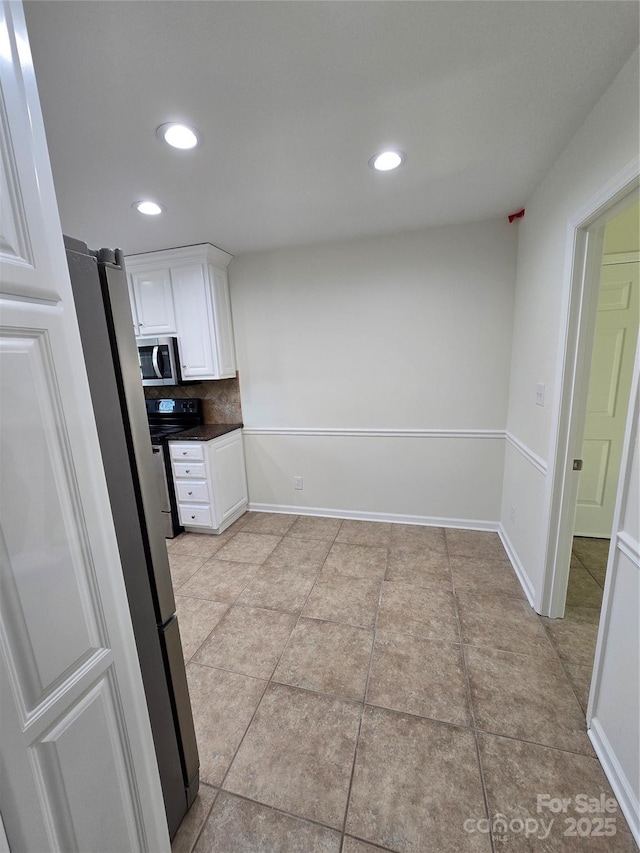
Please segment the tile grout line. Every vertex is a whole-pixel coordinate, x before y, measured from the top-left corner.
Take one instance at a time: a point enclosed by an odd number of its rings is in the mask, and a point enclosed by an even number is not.
[[[491,819],[483,767],[481,758],[475,712],[471,690],[463,639],[463,634],[459,611],[454,578],[451,572],[451,578],[454,606],[459,637],[469,709],[471,720],[471,730],[473,734],[483,799],[487,818],[491,827]],[[448,562],[451,571],[451,557],[445,527],[445,544]],[[489,838],[491,850],[495,853],[495,846],[492,832],[490,830]]]
[[[215,788],[215,794],[211,802],[211,806],[208,808],[198,831],[189,848],[189,853],[193,853],[209,819],[220,794],[220,786],[211,785],[207,782],[202,782],[202,784],[210,788]],[[191,656],[185,663],[185,668],[188,663],[196,663],[193,658],[206,642],[213,632],[220,621],[227,615],[233,604],[238,599],[234,599],[234,602],[229,602],[225,611],[202,642]],[[225,546],[221,545],[202,565],[204,566],[208,561],[215,558],[215,554]],[[236,534],[234,533],[227,541],[231,541]],[[193,573],[197,574],[202,567],[202,566]],[[210,599],[200,599],[207,602]],[[193,802],[191,808],[187,811],[187,815],[193,806]],[[177,590],[174,590],[174,595],[177,594]],[[225,604],[227,602],[218,602],[221,604]],[[185,581],[181,586],[184,586]],[[241,595],[242,591],[238,594]],[[200,664],[202,667],[204,664]]]
[[[250,586],[252,581],[249,581],[240,591],[236,597],[231,602],[221,602],[215,599],[209,599],[198,596],[189,596],[181,595],[184,597],[193,598],[199,600],[213,601],[213,602],[227,605],[227,608],[218,620],[209,633],[187,661],[185,659],[185,665],[190,662],[201,663],[197,661],[193,661],[193,659],[198,652],[207,641],[220,622],[225,618],[231,608],[235,606],[252,606],[250,605],[238,605],[237,603],[239,599]],[[200,571],[211,559],[220,559],[216,556],[237,534],[237,532],[241,532],[248,522],[244,522],[246,523],[226,541],[209,557],[205,561],[196,571],[196,572],[184,581],[178,588],[174,590],[174,596],[182,594],[178,591]],[[234,561],[222,560],[219,562],[228,562],[231,564],[237,562],[243,565],[258,565],[261,569],[274,551],[272,551],[260,564],[245,563],[242,561]],[[280,542],[272,549],[275,550],[288,533],[288,529],[285,533],[280,536]],[[225,670],[221,667],[212,667],[210,668],[219,669],[229,672],[236,672],[233,670]],[[261,608],[264,609],[272,609],[276,612],[287,612],[285,611],[279,611],[274,608]],[[269,536],[274,534],[265,534]],[[296,523],[294,521],[291,526]],[[328,540],[320,540],[324,542]],[[199,664],[203,666],[207,664]],[[244,673],[236,673],[240,675]],[[300,516],[296,517],[300,519]],[[188,554],[183,556],[189,556]],[[264,680],[263,678],[258,680]],[[315,587],[315,580],[314,585]]]
[[[585,718],[585,726],[586,724],[586,708],[583,709],[572,680],[569,676],[566,665],[571,663],[571,661],[565,661],[560,654],[560,649],[557,644],[552,635],[548,630],[543,618],[540,614],[536,614],[555,652],[558,661],[580,708],[582,714]],[[592,676],[593,667],[591,667],[591,674]],[[582,664],[573,664],[577,666]]]
[[[381,600],[382,596],[383,586],[388,569],[389,559],[389,552],[392,527],[389,527],[389,542],[386,549],[385,564],[385,570],[380,585],[376,610],[372,634],[371,646],[363,696],[359,722],[355,740],[353,757],[342,826],[341,849],[344,847],[344,841],[349,810],[360,738],[366,705],[369,682],[373,660],[377,627]]]
[[[213,786],[206,782],[198,783],[205,785],[216,790],[210,806],[207,810],[198,830],[191,844],[188,849],[188,853],[193,853],[199,840],[212,812],[220,791],[219,787]],[[200,571],[200,570],[210,559],[214,558],[217,551],[224,547],[223,545],[210,555],[197,570],[178,587],[173,589],[174,597],[180,594],[179,589],[186,584],[188,580]],[[211,631],[190,657],[184,661],[186,671],[187,664],[191,663],[194,656],[208,638],[215,628],[215,624]],[[216,623],[216,626],[231,607],[231,603],[229,603],[224,613]],[[168,558],[170,558],[173,549],[168,544],[167,547]],[[192,803],[185,816],[186,817],[195,803]],[[174,556],[200,556],[198,555],[187,555],[177,554]],[[231,535],[228,541],[232,540],[236,534]],[[174,540],[170,540],[173,545]],[[209,600],[207,599],[198,599],[201,600]],[[225,602],[217,602],[223,604]]]
[[[214,806],[220,792],[225,781],[232,764],[235,759],[238,750],[245,737],[249,727],[250,726],[261,703],[269,683],[267,680],[262,693],[241,740],[237,748],[234,752],[233,756],[225,773],[219,785],[209,787],[216,787],[216,794],[212,803],[211,807],[208,811],[207,815],[203,821],[190,849],[190,853],[194,851],[209,819]],[[243,593],[246,586],[238,593],[238,596],[230,603],[225,613],[212,629],[203,642],[194,653],[188,662],[193,662],[195,665],[206,666],[205,664],[200,664],[192,659],[204,644],[221,620],[229,611],[239,596]],[[235,534],[228,539],[229,542],[234,538]],[[215,558],[216,551],[209,559]],[[222,549],[223,545],[218,551]],[[215,668],[211,667],[209,668],[213,669]],[[255,680],[261,680],[256,678]]]
[[[306,597],[304,602],[297,615],[296,621],[281,653],[273,670],[269,679],[269,683],[271,683],[276,670],[285,652],[289,646],[290,640],[302,617],[302,612],[307,603],[309,598],[315,587],[319,577],[325,565],[332,548],[335,543],[335,540],[342,526],[342,520],[332,540],[325,539],[320,541],[330,541],[331,543],[322,564],[317,572],[313,583]],[[310,541],[308,540],[297,540],[300,541]],[[272,682],[278,684],[279,682]]]
[[[188,850],[188,853],[193,853],[205,827],[210,817],[221,789],[216,789],[210,806],[207,810],[205,816],[195,837],[191,845]],[[194,802],[187,812],[187,816],[195,803],[195,800]],[[207,784],[206,782],[201,784]]]
[[[237,601],[250,584],[246,584],[232,601],[228,602],[216,602],[216,600],[199,598],[194,596],[197,600],[214,601],[214,603],[226,604],[226,610],[220,617],[207,635],[185,664],[193,662],[200,665],[204,665],[197,661],[194,661],[193,659],[210,637],[213,632],[224,618],[225,618],[233,606],[235,606]],[[215,555],[217,552],[214,553],[210,559],[215,559]],[[180,592],[175,592],[174,595],[180,595]],[[199,572],[204,566],[204,565],[197,570]],[[247,566],[252,564],[243,564]],[[186,598],[190,596],[182,596]],[[229,541],[233,538],[232,536]]]
[[[216,793],[216,798],[221,793],[231,797],[239,799],[245,802],[276,813],[303,823],[308,823],[330,831],[339,835],[341,830],[315,819],[301,816],[285,809],[270,805],[257,800],[252,799],[246,795],[226,790],[219,788]],[[391,850],[390,853],[395,853]]]
[[[600,762],[594,751],[592,754],[581,752],[531,740],[524,738],[499,732],[492,731],[488,729],[478,728],[477,731],[482,734],[487,734],[493,737],[505,739],[538,747],[542,749],[546,749],[565,754],[578,756]]]
[[[278,657],[278,659],[268,680],[265,680],[265,686],[263,690],[259,700],[240,740],[236,748],[230,761],[227,769],[218,787],[218,791],[224,790],[228,794],[235,796],[243,796],[233,792],[225,790],[223,787],[230,772],[234,762],[252,724],[261,705],[265,695],[268,689],[270,684],[278,684],[278,682],[273,682],[272,678],[283,654],[288,645],[291,636],[300,618],[300,613],[284,647],[283,648],[281,653]],[[256,803],[262,807],[276,811],[280,811],[275,807],[247,797],[242,797],[242,799],[245,799],[249,802]],[[286,812],[281,812],[283,813],[297,818],[301,820],[308,820],[306,818]],[[204,822],[198,834],[198,838],[195,843],[197,843],[197,841],[202,833],[206,822]],[[263,565],[270,555],[268,555],[259,566]],[[330,552],[332,546],[335,541],[335,536],[329,549]],[[322,569],[321,567],[318,573],[317,572],[316,580]],[[286,533],[282,536],[280,542],[287,535]],[[323,566],[326,561],[327,557],[326,556],[322,565]],[[321,826],[327,826],[318,822],[316,822]],[[314,584],[311,589],[315,588],[315,580]],[[342,524],[342,522],[338,529],[338,533]],[[316,823],[315,821],[311,821],[312,823]],[[210,668],[215,669],[215,666]],[[322,541],[328,541],[327,539]],[[311,592],[310,589],[309,596]],[[211,631],[215,630],[215,626],[213,630]],[[195,848],[195,844],[193,849]],[[216,797],[217,800],[217,794]]]

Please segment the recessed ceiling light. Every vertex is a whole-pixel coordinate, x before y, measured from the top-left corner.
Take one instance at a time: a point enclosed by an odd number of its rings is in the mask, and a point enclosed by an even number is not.
[[[139,213],[150,216],[155,216],[161,214],[165,209],[163,206],[148,200],[136,202],[132,205]]]
[[[403,151],[393,150],[389,150],[378,153],[369,159],[369,164],[372,169],[379,171],[389,171],[395,169],[405,162],[406,156]]]
[[[200,137],[199,133],[195,128],[179,123],[166,123],[157,128],[157,133],[158,137],[165,142],[175,148],[185,150],[194,148],[200,143]]]

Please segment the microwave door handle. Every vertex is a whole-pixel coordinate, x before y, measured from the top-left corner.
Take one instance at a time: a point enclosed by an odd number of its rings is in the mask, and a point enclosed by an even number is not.
[[[154,345],[152,352],[152,363],[154,371],[158,379],[163,379],[162,373],[159,366],[159,361],[158,357],[159,351],[159,345]]]

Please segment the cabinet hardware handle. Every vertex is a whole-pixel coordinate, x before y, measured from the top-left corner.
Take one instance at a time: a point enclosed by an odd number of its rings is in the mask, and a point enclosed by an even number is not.
[[[183,451],[183,455],[187,455],[188,453],[187,451]]]
[[[190,473],[190,469],[185,469],[185,471],[187,474]]]
[[[197,517],[194,515],[192,515],[191,518],[194,519]]]
[[[192,495],[193,493],[194,492],[190,491],[189,490],[188,495]]]

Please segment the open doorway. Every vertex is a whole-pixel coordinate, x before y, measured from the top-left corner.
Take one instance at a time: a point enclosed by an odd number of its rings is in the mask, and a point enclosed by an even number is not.
[[[625,426],[629,404],[640,313],[640,204],[637,199],[628,201],[619,212],[605,224],[602,262],[589,379],[582,451],[583,469],[580,473],[566,606],[600,610],[619,478]]]
[[[608,481],[608,495],[615,501],[620,485],[612,478],[603,477],[612,459],[610,450],[603,464],[590,466],[591,471],[578,472],[583,455],[588,404],[594,408],[611,409],[610,399],[604,404],[593,396],[589,402],[591,365],[594,355],[597,319],[603,280],[608,299],[626,291],[615,279],[609,281],[610,270],[603,277],[603,268],[617,264],[602,264],[606,252],[608,261],[618,261],[617,255],[625,255],[624,261],[634,260],[631,254],[617,250],[637,242],[637,226],[634,217],[639,204],[640,161],[633,161],[570,220],[567,250],[570,277],[567,282],[565,326],[566,335],[561,364],[561,390],[555,413],[555,446],[547,482],[549,514],[549,525],[545,559],[546,569],[539,613],[557,620],[565,615],[572,554],[574,567],[586,569],[585,561],[590,563],[593,570],[583,574],[576,571],[568,606],[576,603],[574,593],[581,580],[591,593],[596,626],[602,595],[593,585],[605,587],[606,567],[602,569],[602,558],[609,555],[607,542],[575,543],[577,554],[573,554],[575,533],[593,532],[587,529],[576,529],[579,488],[583,507],[600,504],[604,507],[604,482]],[[610,365],[621,347],[609,346],[609,374],[617,372]],[[626,422],[628,411],[628,391],[622,406],[617,408]],[[587,459],[598,456],[595,443],[587,448]],[[600,528],[600,535],[585,537],[592,540],[607,539]],[[605,234],[609,223],[619,220],[609,231],[605,249]],[[635,229],[635,238],[627,234],[624,228]],[[587,557],[590,545],[595,560]],[[604,529],[610,531],[611,523],[608,519]],[[602,361],[606,375],[606,357]],[[636,338],[638,320],[636,307]]]
[[[580,457],[583,463],[578,482],[566,599],[563,620],[545,620],[548,633],[562,660],[583,710],[586,715],[603,596],[627,417],[629,408],[640,313],[640,204],[635,193],[615,208],[615,214],[604,223],[599,281],[594,282],[591,352],[585,356],[586,408]]]

